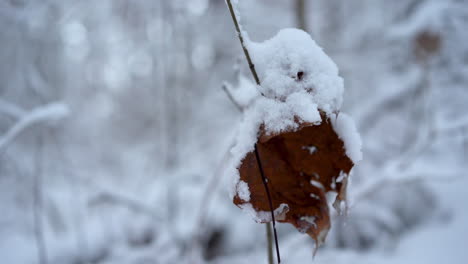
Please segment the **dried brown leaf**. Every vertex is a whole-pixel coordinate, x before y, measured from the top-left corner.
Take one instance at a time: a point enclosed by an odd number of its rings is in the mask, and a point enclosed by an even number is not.
[[[291,223],[301,232],[309,234],[319,245],[324,241],[330,227],[330,218],[326,192],[333,191],[337,193],[335,208],[339,208],[340,202],[345,199],[347,177],[354,164],[346,154],[343,143],[334,130],[330,120],[322,114],[322,122],[318,125],[307,123],[302,123],[297,131],[287,132],[274,135],[260,135],[257,146],[262,165],[272,199],[273,209],[282,208],[282,211],[275,210],[275,217],[277,221]],[[270,212],[269,203],[259,170],[254,151],[246,155],[239,168],[240,180],[247,183],[250,191],[250,201],[244,201],[236,194],[234,198],[234,203],[241,207],[249,202],[256,212]]]

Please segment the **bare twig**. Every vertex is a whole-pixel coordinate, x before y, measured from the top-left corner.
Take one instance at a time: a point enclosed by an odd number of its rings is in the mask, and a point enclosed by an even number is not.
[[[255,67],[252,61],[249,53],[246,47],[244,42],[244,38],[240,29],[240,28],[234,9],[230,0],[226,0],[228,7],[236,29],[238,36],[239,39],[249,66],[251,72],[255,80],[257,85],[260,85],[260,81],[256,72]]]
[[[241,112],[243,112],[243,108],[242,107],[234,98],[228,87],[228,85],[227,83],[223,83],[222,88],[230,100],[237,109]]]
[[[307,1],[305,0],[297,0],[295,1],[296,21],[297,27],[305,31],[307,31],[307,16],[306,18],[307,10]]]

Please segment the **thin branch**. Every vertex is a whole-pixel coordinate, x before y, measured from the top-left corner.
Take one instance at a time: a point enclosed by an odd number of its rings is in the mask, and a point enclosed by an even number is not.
[[[296,0],[295,3],[296,21],[297,27],[305,31],[307,31],[307,4],[306,0]]]
[[[273,229],[275,241],[276,250],[278,262],[279,263],[281,262],[280,257],[278,241],[276,228],[275,223],[274,211],[270,193],[268,185],[268,181],[264,174],[264,173],[259,152],[257,146],[257,144],[255,144],[255,152],[257,163],[259,167],[259,169],[266,192],[269,203],[270,210],[272,219]]]
[[[35,124],[40,123],[47,121],[60,119],[68,115],[68,110],[67,106],[61,103],[51,103],[44,106],[39,107],[33,110],[19,119],[16,124],[11,127],[0,139],[0,151],[4,148],[10,143],[23,131],[27,128]]]
[[[228,7],[236,29],[242,48],[248,63],[251,72],[255,80],[257,85],[260,85],[260,81],[256,72],[254,64],[253,64],[249,53],[246,47],[244,42],[244,38],[240,29],[239,23],[238,23],[236,14],[232,5],[231,0],[226,0]]]
[[[223,83],[222,88],[230,100],[237,109],[241,112],[243,112],[243,108],[234,98],[228,87],[228,85],[227,83]]]

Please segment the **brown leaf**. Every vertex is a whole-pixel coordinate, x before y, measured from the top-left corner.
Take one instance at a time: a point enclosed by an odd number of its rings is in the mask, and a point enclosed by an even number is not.
[[[330,219],[326,193],[330,191],[338,192],[334,206],[339,207],[340,200],[345,200],[347,176],[354,164],[346,154],[343,142],[335,132],[330,121],[326,116],[322,114],[322,123],[318,125],[307,123],[302,123],[297,131],[268,136],[262,133],[257,144],[258,152],[270,192],[276,220],[280,222],[287,222],[292,224],[301,232],[309,234],[319,245],[324,241],[330,227]],[[239,168],[240,180],[247,183],[250,191],[250,201],[244,201],[236,194],[233,202],[240,207],[246,204],[250,203],[256,212],[270,212],[270,207],[254,151],[246,155]],[[268,222],[269,218],[263,221]]]

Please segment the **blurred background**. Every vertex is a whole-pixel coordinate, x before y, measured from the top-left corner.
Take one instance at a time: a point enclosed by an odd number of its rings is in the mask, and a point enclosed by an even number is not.
[[[225,2],[220,0],[80,0],[0,0],[0,262],[8,264],[59,264],[242,263],[267,263],[265,229],[229,201],[222,172],[222,165],[241,115],[221,88],[224,80],[237,88],[251,81]],[[297,27],[306,30],[338,65],[345,82],[344,110],[354,118],[363,140],[364,160],[354,169],[349,189],[350,209],[347,217],[333,215],[333,226],[326,243],[313,260],[313,240],[285,224],[279,225],[279,244],[284,263],[468,263],[468,208],[466,204],[468,133],[468,0],[300,0],[288,1],[256,0],[238,2],[242,25],[254,42],[271,38],[280,28]]]

